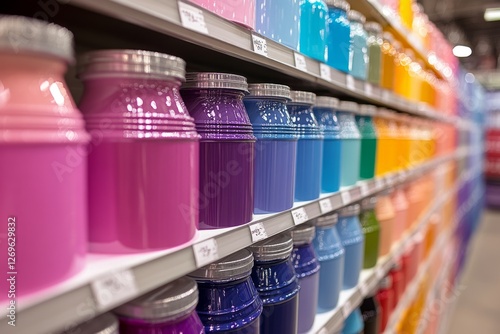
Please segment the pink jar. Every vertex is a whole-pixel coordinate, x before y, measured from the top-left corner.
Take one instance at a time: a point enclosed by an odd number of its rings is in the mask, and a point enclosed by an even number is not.
[[[408,220],[408,201],[405,193],[402,187],[396,189],[393,193],[391,197],[395,213],[395,217],[393,231],[394,241],[400,241],[404,233],[409,227]]]
[[[179,93],[179,88],[185,77],[185,62],[181,59],[170,55],[138,50],[104,50],[86,53],[81,60],[79,74],[86,85],[80,106],[85,115],[88,130],[92,137],[92,144],[89,148],[89,205],[90,223],[89,232],[91,251],[109,253],[127,253],[170,248],[189,241],[194,235],[198,224],[198,201],[199,139],[193,120],[190,116]]]
[[[202,7],[226,19],[244,26],[252,30],[255,30],[255,17],[256,7],[255,0],[189,0],[189,1]]]
[[[0,301],[10,298],[8,292],[14,285],[16,298],[52,285],[69,277],[82,268],[87,246],[86,241],[87,207],[86,180],[87,170],[85,148],[89,138],[84,129],[84,122],[64,82],[64,76],[68,63],[73,62],[72,33],[59,26],[23,17],[3,16],[0,20],[0,154],[2,161],[0,165],[0,204],[3,214],[0,226],[0,265],[4,278],[0,280]],[[6,278],[15,278],[8,282]]]

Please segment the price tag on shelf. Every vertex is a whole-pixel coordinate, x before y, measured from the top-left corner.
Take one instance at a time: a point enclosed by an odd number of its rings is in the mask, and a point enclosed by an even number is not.
[[[349,191],[342,191],[341,194],[342,202],[344,205],[352,203],[351,202],[351,196]]]
[[[323,63],[320,63],[320,77],[325,80],[329,82],[331,82],[332,81],[331,72],[330,66],[327,65]]]
[[[306,72],[307,72],[307,65],[306,61],[305,56],[299,53],[295,52],[294,53],[295,63],[295,67],[300,70]]]
[[[268,55],[267,46],[267,42],[265,38],[252,34],[253,49],[255,53],[260,54],[267,57]]]
[[[193,245],[193,249],[196,263],[197,267],[201,267],[211,263],[219,259],[218,251],[218,247],[217,243],[215,239],[211,238],[211,239],[206,240]]]
[[[184,27],[201,33],[208,34],[208,29],[204,17],[203,11],[196,7],[187,4],[183,2],[179,1],[178,4],[181,22]]]
[[[377,279],[380,280],[385,277],[385,273],[384,268],[382,265],[378,265],[376,271]]]
[[[384,188],[385,184],[383,179],[379,178],[377,178],[376,181],[376,189],[378,190],[382,190]]]
[[[346,76],[346,87],[350,90],[355,90],[355,80],[353,76],[348,74]]]
[[[268,236],[265,228],[263,224],[264,223],[259,222],[248,226],[251,232],[252,242],[256,242],[267,238]]]
[[[366,82],[364,85],[365,94],[368,96],[372,96],[373,94],[373,88],[371,84]]]
[[[346,300],[344,306],[343,304],[342,312],[345,320],[352,312],[353,310],[352,304],[350,300]]]
[[[320,208],[320,212],[323,214],[327,213],[333,210],[333,208],[332,203],[330,198],[327,198],[319,201]]]
[[[368,196],[369,192],[369,190],[368,183],[364,182],[363,181],[360,185],[361,196],[364,197]]]
[[[291,212],[294,223],[296,225],[304,223],[309,220],[309,218],[305,209],[306,208],[301,207],[293,210]]]
[[[97,279],[91,283],[91,287],[97,306],[101,310],[106,310],[110,307],[113,307],[122,303],[133,297],[138,293],[134,275],[130,268],[122,271],[112,273],[103,277]]]
[[[389,102],[390,100],[390,92],[387,90],[382,90],[382,100],[385,102]]]
[[[367,281],[362,282],[362,284],[360,284],[360,291],[363,297],[367,296],[368,295],[370,291],[369,280],[365,280]]]

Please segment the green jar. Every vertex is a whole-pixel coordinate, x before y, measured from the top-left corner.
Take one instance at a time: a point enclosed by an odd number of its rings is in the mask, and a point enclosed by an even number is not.
[[[361,137],[360,159],[359,176],[360,180],[372,179],[375,174],[377,147],[377,134],[373,119],[376,111],[376,107],[372,105],[360,105],[359,113],[356,117],[356,121]]]
[[[368,82],[376,85],[380,85],[381,80],[382,58],[382,47],[383,43],[382,32],[382,27],[378,23],[372,22],[367,22],[365,25],[365,30],[367,31],[368,37],[367,41],[368,55],[369,60],[368,64],[367,77]]]
[[[380,230],[380,226],[375,214],[376,197],[370,197],[364,199],[361,203],[360,223],[361,223],[363,233],[365,237],[364,258],[363,268],[366,269],[374,267],[376,265],[379,253]]]

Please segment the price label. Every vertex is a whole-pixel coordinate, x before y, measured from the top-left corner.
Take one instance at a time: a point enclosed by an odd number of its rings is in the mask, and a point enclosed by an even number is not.
[[[352,203],[351,202],[351,196],[349,191],[342,191],[341,194],[342,202],[344,205]]]
[[[267,233],[263,224],[259,222],[260,223],[256,223],[249,226],[250,232],[251,232],[252,242],[256,242],[267,238],[268,237]]]
[[[294,223],[296,225],[304,223],[309,220],[309,218],[306,211],[305,212],[305,208],[301,207],[293,210],[291,212]]]
[[[385,272],[383,266],[379,265],[376,270],[377,279],[380,280],[385,277]]]
[[[373,88],[371,84],[369,83],[365,83],[364,87],[365,91],[365,94],[368,96],[372,96],[373,94]]]
[[[346,87],[350,90],[355,90],[355,80],[353,76],[348,74],[346,76]]]
[[[390,92],[386,90],[383,90],[382,93],[382,99],[384,102],[388,102],[390,99]]]
[[[345,319],[350,315],[353,310],[351,301],[347,299],[344,305],[342,310],[344,318]]]
[[[192,30],[196,31],[201,33],[208,34],[208,29],[204,17],[203,11],[200,9],[182,2],[178,2],[179,11],[182,25],[186,28]]]
[[[302,71],[307,72],[307,66],[305,57],[301,54],[296,52],[294,52],[295,64],[296,68]]]
[[[211,263],[219,259],[218,251],[218,247],[217,243],[215,239],[212,238],[193,245],[193,249],[196,263],[197,267],[201,267]]]
[[[364,282],[360,285],[360,291],[363,297],[367,296],[370,292],[371,291],[370,286],[370,281],[368,280]]]
[[[267,42],[265,38],[252,34],[253,48],[254,52],[258,54],[260,54],[267,57],[268,55],[267,46]]]
[[[360,185],[360,189],[362,197],[364,197],[368,196],[369,192],[369,188],[367,183],[366,182],[362,182]]]
[[[329,82],[331,82],[332,81],[331,72],[330,66],[327,65],[323,63],[320,63],[320,74],[321,78]]]
[[[104,310],[122,303],[133,297],[138,293],[134,275],[130,269],[112,273],[96,280],[91,283],[91,288],[98,307],[100,310]]]
[[[327,199],[320,200],[319,204],[320,206],[320,211],[322,214],[327,213],[333,210],[333,208],[332,204],[331,199],[327,198]]]

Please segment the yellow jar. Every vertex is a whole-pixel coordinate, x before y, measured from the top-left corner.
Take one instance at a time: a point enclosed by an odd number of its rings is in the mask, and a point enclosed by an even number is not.
[[[397,131],[397,127],[393,119],[392,112],[384,108],[379,108],[375,117],[374,118],[374,123],[378,134],[377,149],[376,166],[375,175],[380,176],[396,170],[397,148],[398,135]]]
[[[389,90],[394,91],[395,64],[396,60],[397,52],[393,45],[394,41],[393,35],[388,32],[384,32],[383,36],[382,55],[381,84],[380,82],[381,87]]]

